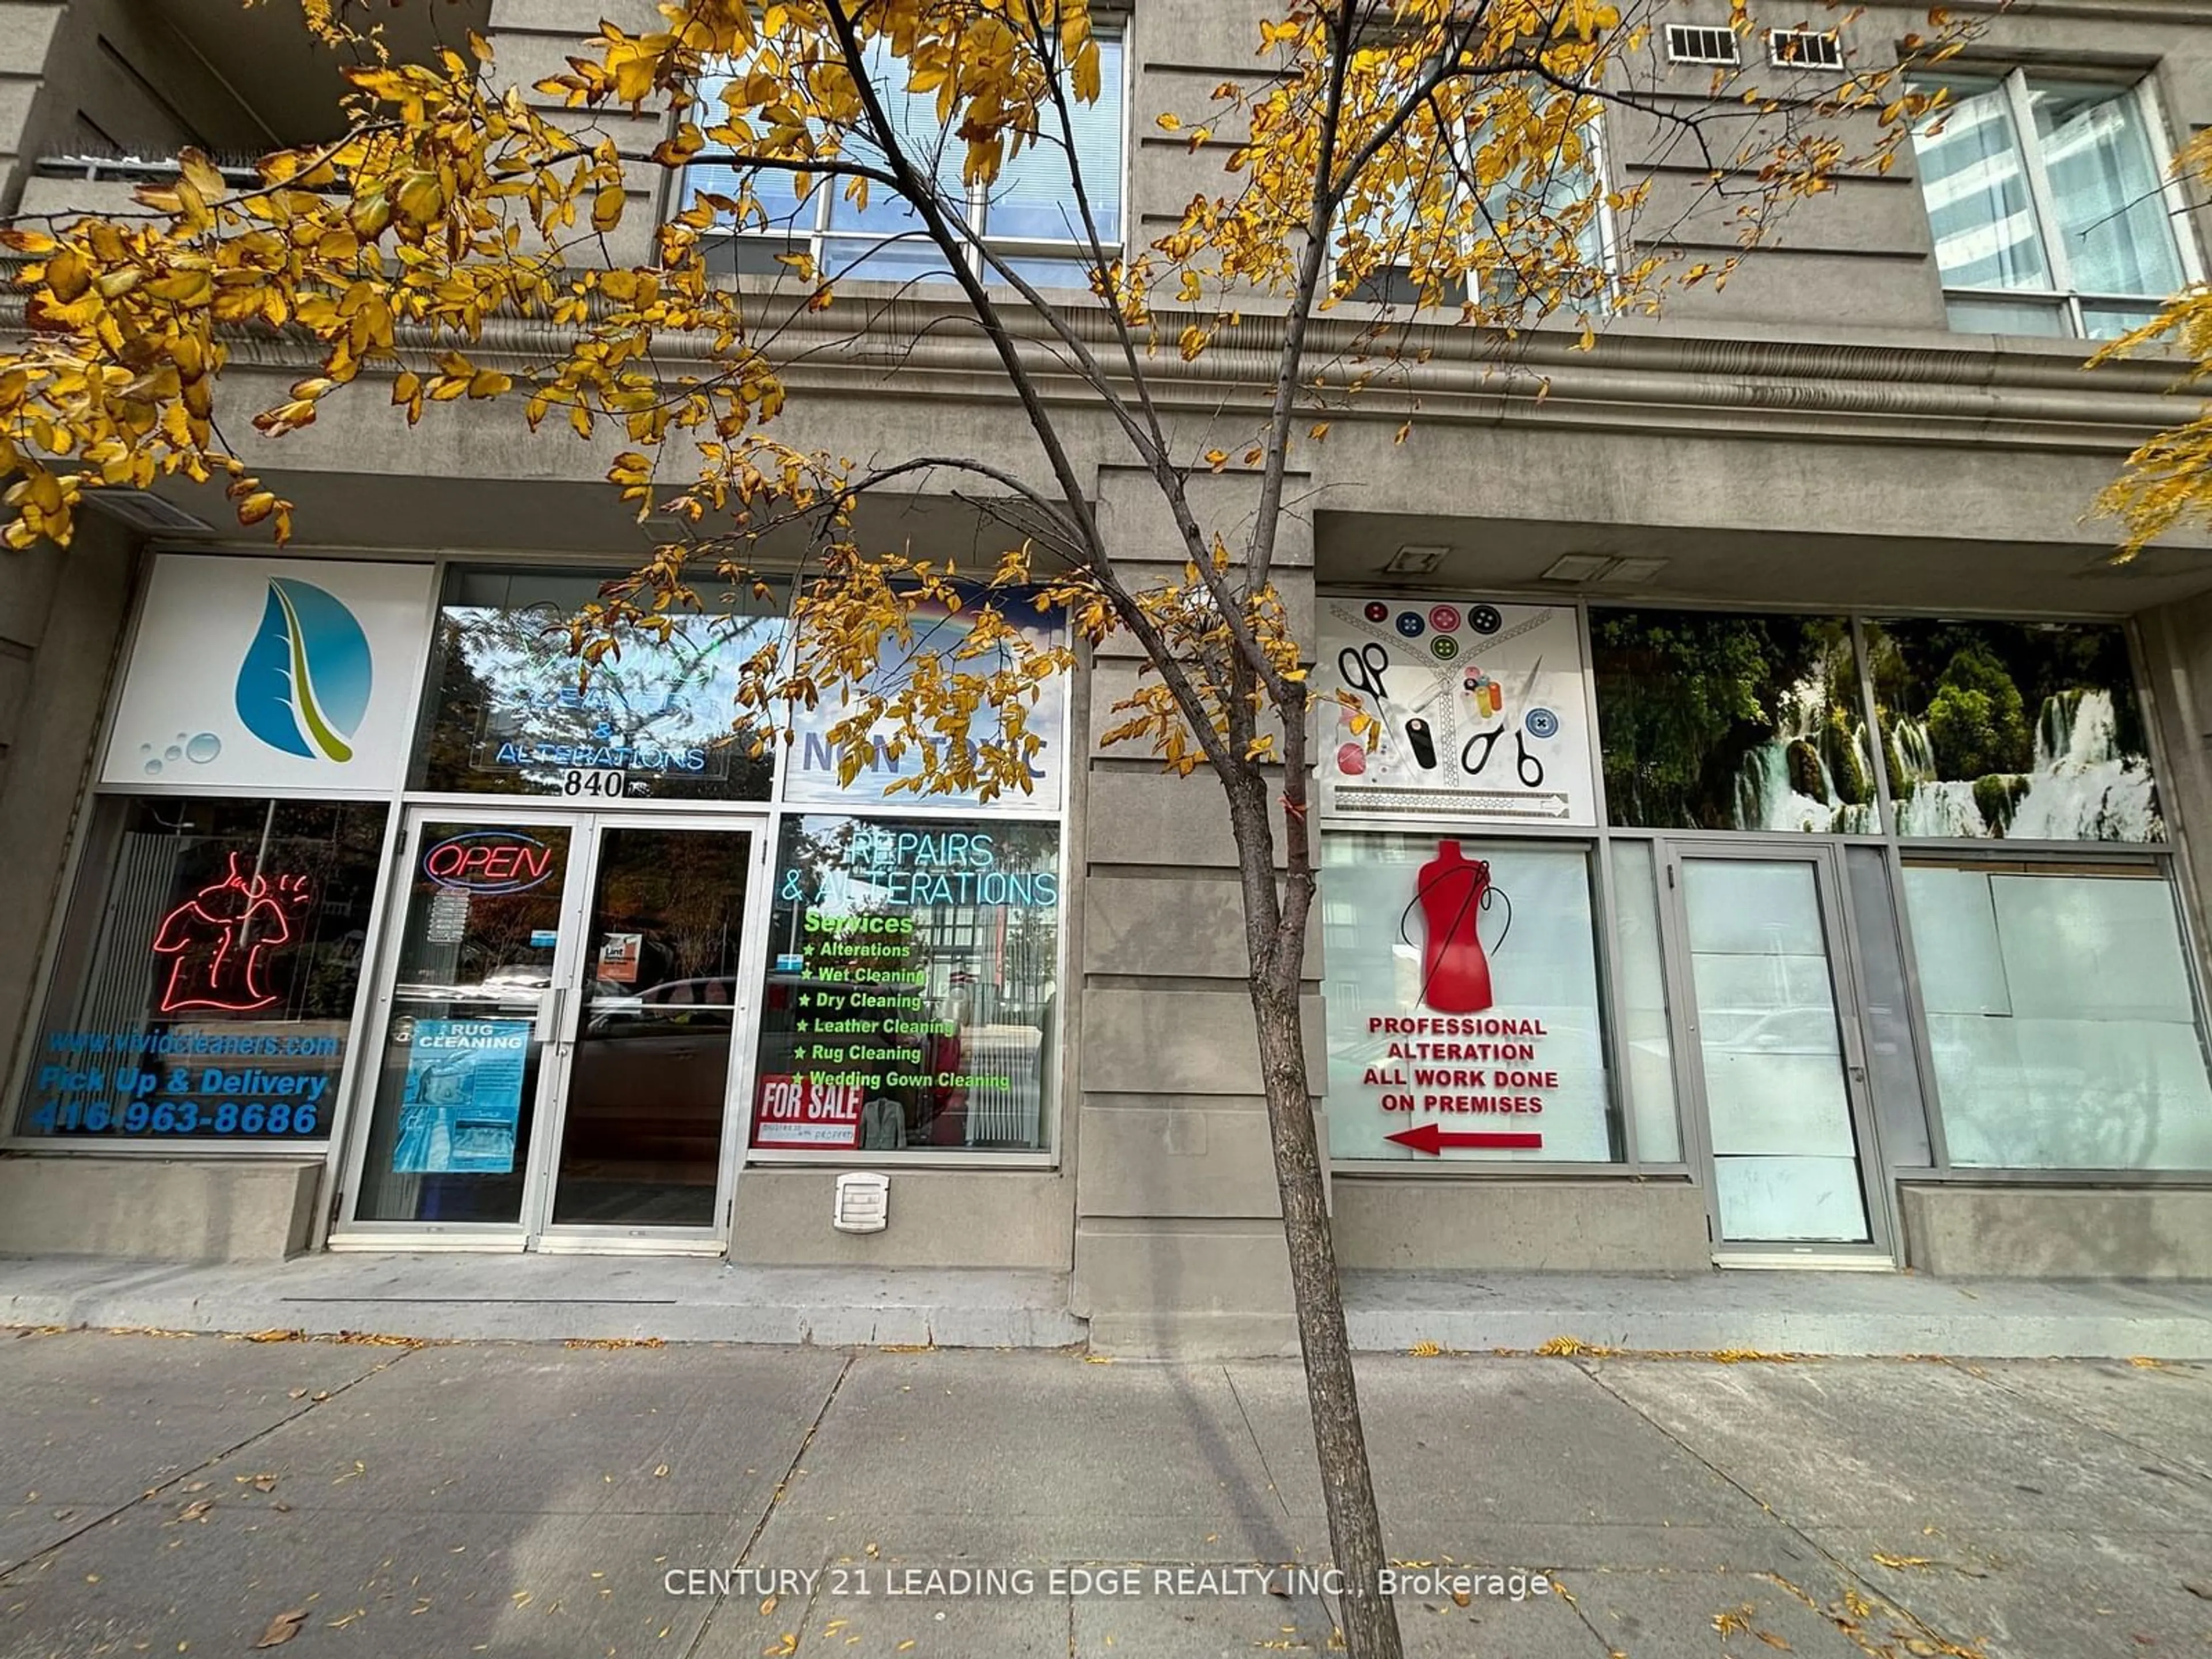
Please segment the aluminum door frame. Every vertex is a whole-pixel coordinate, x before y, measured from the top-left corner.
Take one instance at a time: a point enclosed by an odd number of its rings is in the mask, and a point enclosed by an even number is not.
[[[1837,842],[1735,836],[1677,835],[1656,837],[1662,887],[1662,956],[1670,990],[1668,1015],[1683,1106],[1684,1156],[1703,1184],[1712,1260],[1720,1266],[1859,1267],[1875,1269],[1898,1267],[1899,1231],[1873,1108],[1856,946],[1842,884],[1847,877]],[[1767,1241],[1729,1243],[1723,1237],[1698,999],[1690,947],[1683,862],[1698,860],[1803,863],[1812,867],[1823,927],[1869,1239],[1865,1243]]]
[[[769,814],[653,811],[648,814],[616,809],[581,813],[576,835],[586,852],[573,923],[576,938],[556,1035],[542,1069],[556,1091],[550,1097],[550,1133],[538,1138],[531,1182],[539,1198],[527,1248],[545,1253],[725,1254],[728,1246],[744,1142],[749,1137],[758,1031],[759,988],[756,982],[769,923]],[[709,1222],[702,1226],[554,1223],[552,1213],[562,1136],[565,1133],[574,1049],[583,1008],[582,978],[605,831],[629,827],[748,836],[746,888],[738,945],[738,970],[733,993],[716,1191]],[[564,905],[564,933],[571,920]]]
[[[374,1003],[364,1028],[363,1055],[348,1109],[342,1206],[326,1244],[334,1250],[353,1248],[522,1251],[532,1247],[533,1216],[542,1212],[534,1150],[518,1147],[518,1156],[529,1158],[518,1219],[510,1223],[392,1221],[360,1218],[362,1179],[396,998],[396,970],[405,933],[412,882],[427,823],[470,821],[491,828],[562,828],[569,830],[552,981],[558,988],[574,974],[581,948],[569,923],[574,913],[576,879],[586,863],[587,815],[524,805],[498,808],[420,803],[406,806],[386,886],[383,936],[374,950]],[[533,1149],[547,1123],[553,1043],[541,1045],[538,1087],[532,1103],[532,1139]]]

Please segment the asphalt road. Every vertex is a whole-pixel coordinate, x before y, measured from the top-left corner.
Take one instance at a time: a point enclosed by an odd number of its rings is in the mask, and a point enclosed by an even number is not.
[[[1227,1655],[1328,1650],[1327,1542],[1299,1371],[1279,1362],[1179,1366],[1095,1363],[1073,1353],[706,1346],[431,1346],[0,1330],[0,1659],[278,1651],[291,1656],[605,1656],[910,1655],[915,1659]],[[2106,1363],[1444,1357],[1363,1359],[1363,1401],[1392,1555],[1433,1576],[1401,1588],[1408,1652],[1511,1659],[1977,1654],[2040,1659],[2212,1654],[2212,1372],[2200,1366]]]

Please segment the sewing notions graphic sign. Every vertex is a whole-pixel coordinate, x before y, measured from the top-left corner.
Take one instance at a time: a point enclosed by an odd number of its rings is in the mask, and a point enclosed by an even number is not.
[[[337,793],[386,792],[398,781],[410,731],[410,714],[428,639],[432,573],[427,566],[164,555],[155,560],[101,775],[107,784],[310,787]]]
[[[1452,820],[1592,825],[1596,818],[1583,641],[1573,607],[1399,596],[1325,597],[1319,624],[1320,804],[1324,820]],[[1354,709],[1337,696],[1340,690],[1380,723],[1378,732],[1354,731]]]

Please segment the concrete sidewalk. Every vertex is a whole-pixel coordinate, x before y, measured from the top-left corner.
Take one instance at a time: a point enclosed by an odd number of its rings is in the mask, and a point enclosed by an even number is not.
[[[218,1331],[369,1332],[438,1340],[659,1340],[1058,1349],[1086,1340],[1062,1274],[976,1271],[733,1267],[716,1259],[578,1255],[318,1254],[277,1265],[178,1265],[82,1259],[0,1260],[0,1324]],[[1823,1355],[1962,1354],[1996,1358],[2089,1357],[2212,1360],[2212,1285],[1952,1279],[1897,1273],[1735,1271],[1686,1274],[1347,1273],[1347,1320],[1355,1347],[1399,1353],[1422,1343],[1468,1352],[1533,1350],[1559,1337],[1633,1352],[1753,1351]]]
[[[1115,1659],[1328,1650],[1330,1601],[1282,1571],[1323,1565],[1328,1552],[1300,1371],[1283,1362],[1192,1366],[1099,1363],[1078,1355],[718,1346],[425,1346],[75,1334],[0,1335],[0,1659],[239,1654],[291,1627],[283,1653],[401,1659],[907,1655],[915,1659]],[[1433,1658],[1863,1659],[1944,1654],[2035,1659],[2204,1651],[2212,1637],[2212,1371],[2184,1364],[1835,1360],[1791,1363],[1376,1356],[1361,1362],[1364,1413],[1393,1556],[1488,1577],[1401,1594],[1408,1653]]]

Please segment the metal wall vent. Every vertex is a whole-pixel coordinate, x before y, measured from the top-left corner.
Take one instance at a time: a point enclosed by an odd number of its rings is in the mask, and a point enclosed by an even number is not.
[[[1845,66],[1838,30],[1818,31],[1808,29],[1772,29],[1769,31],[1769,56],[1772,64],[1783,67],[1840,70]]]
[[[1669,63],[1731,68],[1741,64],[1739,40],[1732,29],[1724,26],[1668,24],[1666,28],[1666,52]]]
[[[158,495],[136,489],[98,488],[85,490],[84,503],[146,534],[208,536],[216,532],[214,526]]]

